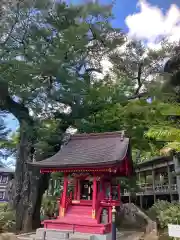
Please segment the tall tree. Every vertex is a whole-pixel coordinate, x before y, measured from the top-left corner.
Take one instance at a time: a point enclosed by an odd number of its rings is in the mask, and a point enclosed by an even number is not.
[[[100,73],[101,69],[100,63],[103,55],[118,45],[121,45],[123,41],[122,35],[118,29],[113,29],[109,22],[111,18],[111,8],[109,7],[91,3],[77,6],[67,6],[63,3],[52,4],[52,2],[44,1],[35,5],[30,2],[20,2],[8,9],[9,13],[4,21],[1,22],[1,51],[1,64],[0,69],[1,73],[0,86],[0,109],[10,112],[18,119],[20,127],[19,132],[19,140],[16,164],[15,181],[16,184],[15,189],[14,206],[16,210],[16,224],[17,230],[22,230],[27,231],[39,225],[39,210],[43,193],[47,185],[47,179],[45,175],[40,175],[39,170],[33,169],[29,171],[27,163],[33,161],[35,155],[36,161],[46,156],[36,154],[36,144],[38,140],[38,132],[39,120],[51,117],[55,115],[56,119],[60,119],[60,128],[62,135],[70,125],[72,125],[76,119],[93,111],[91,103],[88,112],[83,103],[84,97],[88,95],[89,91],[93,86],[91,79],[91,73],[96,71]]]
[[[165,96],[163,99],[164,103],[161,104],[161,111],[166,117],[166,124],[162,121],[155,125],[156,126],[151,125],[151,127],[147,134],[150,137],[155,139],[167,141],[163,152],[168,152],[172,150],[179,152],[180,150],[180,103],[180,84],[179,80],[180,72],[180,51],[179,44],[175,45],[172,50],[172,54],[171,58],[167,61],[164,68],[164,72],[168,74],[167,76],[165,73],[165,80],[163,85],[162,92]]]

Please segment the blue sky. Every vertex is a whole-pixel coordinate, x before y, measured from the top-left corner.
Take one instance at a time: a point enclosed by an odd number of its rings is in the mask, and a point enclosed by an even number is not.
[[[180,39],[180,0],[144,0],[140,1],[136,0],[116,0],[114,5],[113,12],[115,16],[115,20],[112,21],[113,26],[121,28],[125,32],[127,33],[130,38],[135,38],[143,40],[147,42],[148,47],[158,48],[158,43],[156,40],[158,37],[163,35],[167,37],[172,41]],[[14,117],[10,116],[6,118],[7,125],[14,131],[17,127],[18,123]],[[108,4],[112,3],[112,0],[99,0],[100,3]],[[76,3],[85,2],[86,0],[83,1],[79,0],[67,0],[67,2]]]

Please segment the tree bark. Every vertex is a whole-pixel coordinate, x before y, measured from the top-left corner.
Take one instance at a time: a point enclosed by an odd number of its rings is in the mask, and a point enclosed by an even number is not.
[[[32,152],[34,141],[34,136],[32,135],[33,131],[35,135],[33,124],[32,126],[27,118],[25,122],[24,119],[20,124],[20,142],[18,151],[18,155],[16,164],[15,179],[15,189],[16,191],[14,201],[14,207],[16,211],[16,230],[26,232],[31,231],[31,230],[40,226],[40,209],[41,205],[42,197],[48,185],[48,175],[41,175],[39,169],[33,168],[29,170],[28,162],[32,162]],[[32,119],[31,122],[32,124]],[[27,126],[28,123],[28,128]]]
[[[43,194],[47,188],[48,184],[48,175],[41,175],[39,170],[32,168],[30,171],[28,164],[30,162],[33,160],[34,146],[36,139],[35,123],[29,113],[28,109],[22,104],[14,101],[9,95],[8,91],[8,87],[6,83],[0,83],[0,90],[3,94],[0,95],[0,109],[11,113],[18,119],[20,126],[20,140],[18,148],[17,158],[16,163],[15,178],[13,182],[11,183],[15,185],[10,188],[14,190],[14,195],[11,200],[13,206],[16,212],[16,228],[17,232],[25,232],[29,231],[40,226],[40,210],[42,198]]]

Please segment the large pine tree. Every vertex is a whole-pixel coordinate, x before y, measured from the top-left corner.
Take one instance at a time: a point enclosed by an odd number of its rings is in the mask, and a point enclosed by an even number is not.
[[[119,30],[111,27],[110,20],[112,16],[110,6],[101,6],[97,4],[89,3],[84,5],[68,6],[63,3],[59,3],[53,4],[47,1],[38,2],[34,5],[34,1],[20,2],[6,9],[7,14],[1,22],[1,30],[0,59],[2,64],[0,66],[1,75],[0,84],[0,109],[12,113],[17,119],[20,124],[15,176],[15,186],[14,207],[16,211],[16,224],[17,230],[27,231],[40,225],[40,220],[39,213],[42,196],[47,186],[48,178],[44,175],[40,175],[39,170],[33,169],[29,170],[28,163],[32,161],[35,157],[37,161],[49,155],[49,153],[41,154],[37,154],[36,148],[39,137],[37,129],[42,119],[55,117],[59,122],[60,142],[63,134],[69,126],[73,125],[77,119],[85,116],[98,109],[92,101],[86,102],[84,100],[94,86],[91,80],[91,76],[93,72],[101,72],[101,61],[104,55],[123,43],[123,37]],[[59,143],[51,154],[58,150],[60,143]],[[89,103],[86,108],[85,103]],[[101,103],[97,106],[101,108]],[[102,101],[106,102],[107,98]]]

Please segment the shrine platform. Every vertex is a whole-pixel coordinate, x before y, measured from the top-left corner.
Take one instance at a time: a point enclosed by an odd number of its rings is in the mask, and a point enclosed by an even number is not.
[[[107,233],[111,231],[111,223],[103,224],[97,222],[97,219],[93,219],[92,216],[92,206],[89,206],[74,205],[70,206],[69,207],[64,217],[60,217],[56,219],[50,220],[46,220],[43,222],[44,228],[51,229],[57,229],[66,230],[74,232],[89,233],[103,234]]]

